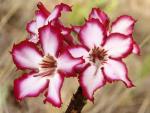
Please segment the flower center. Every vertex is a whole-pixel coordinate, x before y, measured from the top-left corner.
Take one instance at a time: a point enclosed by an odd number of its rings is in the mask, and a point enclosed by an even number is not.
[[[95,76],[97,74],[98,70],[107,60],[107,51],[105,49],[98,47],[94,47],[91,51],[89,55],[89,60],[96,66],[96,70],[94,74]]]
[[[57,66],[57,63],[53,56],[51,56],[48,54],[49,55],[45,55],[42,60],[43,61],[39,64],[40,66],[40,67],[39,71],[42,76],[52,75],[55,71]]]
[[[94,47],[89,55],[90,57],[89,56],[90,61],[97,65],[97,64],[100,65],[101,65],[107,61],[107,51],[105,49],[98,47]]]

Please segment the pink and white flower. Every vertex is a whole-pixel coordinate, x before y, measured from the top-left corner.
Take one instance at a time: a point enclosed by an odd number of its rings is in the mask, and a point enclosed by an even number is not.
[[[58,5],[55,6],[54,10],[50,13],[40,1],[37,6],[38,8],[38,9],[35,13],[36,18],[35,19],[28,23],[26,28],[30,35],[28,39],[30,41],[36,43],[39,41],[38,34],[38,29],[44,26],[45,25],[46,25],[50,22],[54,22],[54,23],[56,22],[57,24],[53,24],[54,26],[58,26],[59,28],[60,31],[61,29],[62,34],[66,36],[67,34],[67,37],[69,33],[70,34],[71,29],[63,26],[61,22],[59,21],[59,17],[60,17],[62,12],[65,11],[72,11],[70,6],[67,5],[62,3]]]
[[[112,82],[118,80],[122,80],[127,87],[131,87],[134,85],[128,77],[127,67],[126,66],[122,59],[126,57],[132,52],[133,48],[133,43],[134,43],[131,35],[126,35],[119,33],[111,33],[107,38],[107,29],[98,19],[90,18],[81,28],[79,34],[79,39],[82,44],[82,45],[75,46],[69,49],[69,51],[72,55],[73,57],[77,58],[82,57],[85,59],[85,63],[77,67],[81,66],[83,70],[81,72],[79,77],[79,81],[81,86],[83,90],[84,95],[89,99],[93,101],[93,95],[96,90],[101,87],[105,85],[106,81],[108,82]]]
[[[119,17],[110,25],[110,21],[108,17],[104,12],[97,8],[93,8],[88,18],[82,26],[72,26],[72,28],[65,27],[59,18],[63,11],[71,11],[71,7],[67,5],[62,3],[56,6],[52,12],[50,13],[40,1],[38,5],[37,4],[38,9],[35,14],[36,18],[27,24],[27,30],[30,35],[28,39],[18,44],[13,46],[12,52],[11,52],[13,60],[17,68],[23,70],[28,70],[26,74],[24,74],[19,78],[14,81],[14,93],[17,99],[21,100],[27,97],[34,97],[38,95],[43,92],[45,93],[45,98],[44,102],[49,102],[56,107],[60,107],[62,103],[61,94],[61,90],[64,79],[64,77],[72,77],[77,75],[77,73],[79,74],[78,79],[83,91],[83,95],[93,102],[94,99],[93,95],[95,91],[100,88],[104,86],[107,82],[111,83],[115,81],[121,81],[129,88],[134,86],[132,82],[128,76],[128,71],[126,65],[122,60],[132,53],[136,54],[140,54],[140,49],[138,45],[134,39],[133,41],[133,32],[135,21],[131,16],[124,15]],[[71,34],[72,31],[77,33],[79,40],[79,45],[75,44],[73,38]]]
[[[62,46],[62,41],[61,34],[58,30],[58,29],[51,25],[51,23],[47,23],[49,24],[39,29],[39,44],[38,46],[35,44],[26,40],[18,44],[13,46],[12,53],[12,58],[18,69],[25,70],[27,69],[31,71],[27,74],[24,74],[23,76],[19,78],[14,81],[14,92],[17,99],[21,100],[25,98],[26,97],[33,97],[37,96],[41,93],[46,90],[45,96],[46,98],[44,102],[48,101],[49,102],[53,105],[57,107],[60,107],[62,102],[60,94],[60,90],[61,90],[64,79],[64,77],[68,77],[73,76],[75,72],[74,70],[75,66],[85,61],[81,58],[73,58],[68,51],[60,52],[60,50]]]
[[[130,34],[130,37],[133,33],[134,26],[136,21],[130,16],[126,15],[123,15],[119,17],[113,22],[112,23],[110,29],[109,28],[109,22],[110,22],[108,17],[106,13],[101,10],[97,8],[93,8],[89,16],[89,19],[98,19],[103,25],[107,31],[107,37],[113,33],[118,33],[129,36]],[[140,53],[140,49],[138,44],[133,40],[133,42],[134,42],[132,46],[133,46],[132,53],[137,54],[139,55]],[[81,26],[74,26],[72,27],[74,32],[79,33],[81,28]]]

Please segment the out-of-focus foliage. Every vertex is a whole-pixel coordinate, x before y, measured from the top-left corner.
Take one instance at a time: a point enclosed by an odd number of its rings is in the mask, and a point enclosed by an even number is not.
[[[141,69],[141,74],[140,72],[141,77],[149,76],[150,74],[150,55],[147,55],[144,59],[142,68]]]
[[[6,101],[7,93],[8,95],[8,90],[6,85],[2,85],[4,86],[0,86],[0,109],[2,109],[2,105],[7,102],[4,101]],[[1,112],[0,111],[0,113],[1,113]]]

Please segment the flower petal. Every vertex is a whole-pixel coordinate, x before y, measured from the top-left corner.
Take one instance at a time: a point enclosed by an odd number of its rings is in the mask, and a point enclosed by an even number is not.
[[[71,31],[72,30],[66,27],[62,26],[61,29],[61,33],[66,36],[67,35],[69,35]]]
[[[72,30],[76,33],[78,34],[80,32],[81,28],[81,26],[72,26]]]
[[[43,26],[44,26],[46,19],[49,15],[50,13],[49,12],[41,2],[40,1],[37,5],[37,7],[40,9],[35,12],[36,20],[33,20],[27,24],[26,30],[30,33],[30,35],[28,39],[31,43],[32,42],[37,43],[39,41],[38,34],[38,29]]]
[[[41,27],[44,26],[47,16],[46,16],[39,10],[37,11],[36,12],[36,17],[37,31],[39,30],[37,29]]]
[[[59,45],[60,47],[61,40],[61,36],[58,30],[49,23],[49,24],[39,29],[39,38],[43,49],[45,54],[49,54],[55,56],[56,56],[56,54],[58,51]]]
[[[82,43],[90,49],[94,47],[95,46],[99,46],[103,44],[105,38],[106,32],[103,26],[99,21],[95,19],[90,19],[92,20],[88,20],[85,25],[81,28],[79,35],[79,37]]]
[[[73,41],[73,37],[70,35],[72,34],[70,34],[72,29],[68,27],[65,27],[59,20],[56,20],[52,21],[53,26],[54,26],[61,32],[63,40],[68,44],[70,45],[74,45]]]
[[[76,45],[77,46],[70,47],[68,50],[73,57],[75,58],[84,57],[88,57],[89,55],[89,54],[86,48],[82,46]]]
[[[108,55],[113,58],[123,58],[130,54],[133,48],[133,43],[132,36],[126,36],[122,34],[117,33],[113,33],[115,34],[112,34],[108,37],[104,46],[104,47],[107,51]]]
[[[75,58],[79,58],[83,57],[83,58],[85,61],[85,63],[81,64],[76,66],[76,70],[77,72],[81,72],[85,67],[87,63],[88,58],[87,60],[88,56],[89,58],[89,54],[86,48],[82,46],[76,45],[77,46],[70,47],[68,50],[73,57]]]
[[[38,2],[37,6],[40,11],[40,13],[41,11],[43,15],[47,17],[51,14],[50,13],[46,8],[42,2]]]
[[[77,75],[75,73],[75,69],[76,65],[83,63],[84,63],[84,60],[81,58],[73,58],[69,52],[67,51],[64,52],[59,56],[57,60],[58,64],[57,63],[58,69],[58,70],[66,76],[68,77],[73,76]]]
[[[82,87],[84,96],[86,96],[89,100],[93,101],[94,99],[93,95],[96,90],[103,86],[104,86],[105,82],[105,80],[102,72],[100,68],[97,69],[94,65],[90,65],[92,66],[89,66],[86,68],[85,69],[79,77],[79,81],[81,86]]]
[[[26,29],[29,33],[33,34],[37,34],[38,31],[37,28],[38,30],[37,25],[35,20],[33,20],[27,24]]]
[[[57,19],[61,16],[62,11],[71,11],[71,7],[65,4],[61,3],[62,4],[57,5],[50,15],[47,19],[45,23],[48,24],[48,22],[52,22],[50,21]]]
[[[38,36],[35,34],[30,34],[28,38],[27,38],[29,42],[33,42],[33,43],[37,44],[39,40]]]
[[[58,31],[59,29],[60,31],[63,35],[67,35],[70,34],[71,30],[71,28],[67,27],[65,27],[58,19],[54,19],[56,20],[51,21],[52,25],[56,27],[57,27]]]
[[[62,103],[60,90],[61,90],[64,79],[64,77],[58,73],[54,75],[50,78],[49,86],[48,87],[48,91],[45,96],[46,96],[46,100],[45,98],[44,102],[48,101],[49,102],[53,105],[57,107],[61,107],[61,105]]]
[[[139,45],[135,42],[134,41],[132,53],[139,55],[140,55],[140,49]]]
[[[93,8],[89,16],[89,19],[93,19],[91,18],[97,19],[106,27],[108,27],[109,21],[109,19],[106,13],[103,12],[103,11],[98,8]]]
[[[108,82],[112,82],[118,80],[119,80],[123,81],[126,86],[128,87],[132,87],[134,86],[130,79],[128,77],[128,73],[127,68],[125,64],[126,63],[124,63],[120,60],[109,59],[107,62],[107,63],[104,64],[104,73],[108,81]]]
[[[40,63],[42,59],[42,55],[38,49],[36,48],[35,44],[27,41],[24,41],[16,45],[14,45],[11,54],[12,52],[12,57],[14,62],[19,69],[35,69],[39,68],[39,63]]]
[[[36,12],[36,20],[34,20],[28,23],[26,28],[27,30],[30,34],[30,35],[28,39],[30,42],[38,43],[37,42],[39,41],[38,34],[38,29],[43,26],[44,26],[45,21],[47,17],[39,10],[37,11]]]
[[[135,22],[137,22],[130,16],[125,15],[118,17],[112,24],[112,28],[111,26],[112,30],[111,28],[111,33],[120,33],[125,35],[129,35],[133,33],[133,30]]]
[[[26,97],[33,97],[37,96],[45,90],[48,84],[48,80],[47,80],[40,76],[34,77],[34,73],[29,73],[31,74],[25,74],[21,77],[15,80],[14,83],[14,93],[17,99],[20,100],[24,99]]]

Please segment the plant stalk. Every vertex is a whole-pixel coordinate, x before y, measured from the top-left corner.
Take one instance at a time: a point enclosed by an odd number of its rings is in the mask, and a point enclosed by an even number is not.
[[[73,96],[67,109],[65,113],[81,113],[81,112],[87,101],[86,96],[85,98],[82,94],[82,89],[80,86],[77,91]]]

